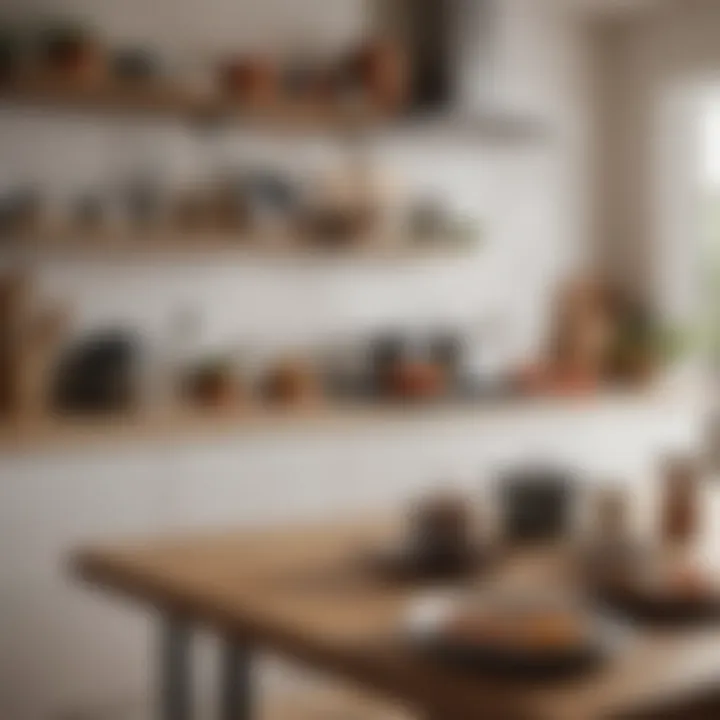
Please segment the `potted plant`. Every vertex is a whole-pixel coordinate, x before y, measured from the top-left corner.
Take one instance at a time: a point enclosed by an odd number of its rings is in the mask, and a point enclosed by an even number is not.
[[[113,75],[119,82],[135,84],[146,83],[157,80],[162,74],[161,64],[156,54],[151,49],[143,47],[127,47],[114,51],[111,61]]]
[[[220,356],[208,358],[200,362],[191,369],[187,375],[185,385],[188,397],[197,405],[216,408],[223,407],[230,407],[237,401],[239,389],[234,364],[229,358]]]
[[[104,69],[104,60],[100,44],[92,32],[80,23],[60,22],[48,25],[40,34],[40,55],[44,68],[54,73],[74,80],[85,81],[96,80],[100,78]]]

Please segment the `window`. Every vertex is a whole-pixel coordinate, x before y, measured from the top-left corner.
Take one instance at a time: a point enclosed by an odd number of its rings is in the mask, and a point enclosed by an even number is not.
[[[699,175],[700,246],[699,250],[702,309],[702,322],[707,340],[707,348],[715,362],[720,362],[720,84],[704,96],[699,104],[700,114],[699,128],[700,132]]]

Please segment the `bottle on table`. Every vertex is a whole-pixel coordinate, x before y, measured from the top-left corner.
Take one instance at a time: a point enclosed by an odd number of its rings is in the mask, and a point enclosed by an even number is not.
[[[665,459],[662,470],[662,486],[660,526],[661,536],[664,543],[671,546],[684,545],[692,541],[698,533],[700,516],[699,477],[698,465],[692,457],[677,456]]]

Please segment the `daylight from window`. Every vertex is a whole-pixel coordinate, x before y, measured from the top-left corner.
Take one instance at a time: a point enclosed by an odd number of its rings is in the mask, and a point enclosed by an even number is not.
[[[713,93],[704,99],[701,106],[700,139],[700,196],[702,217],[701,256],[702,279],[705,302],[707,326],[709,333],[709,348],[715,360],[720,359],[720,87]]]

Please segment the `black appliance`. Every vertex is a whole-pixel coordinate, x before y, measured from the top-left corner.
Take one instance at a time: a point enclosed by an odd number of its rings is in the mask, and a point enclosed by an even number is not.
[[[471,65],[477,75],[477,68],[489,59],[492,31],[495,21],[495,3],[499,0],[375,0],[375,14],[383,31],[399,39],[407,53],[411,75],[410,84],[411,112],[420,114],[454,110],[460,99],[463,72]]]
[[[442,329],[433,332],[407,333],[400,331],[384,333],[374,338],[370,346],[370,374],[377,391],[382,388],[387,377],[399,365],[406,361],[421,361],[430,362],[439,366],[447,373],[448,380],[453,388],[458,382],[464,349],[461,335],[451,330]]]
[[[566,535],[570,528],[575,482],[571,472],[560,467],[538,465],[522,467],[506,472],[500,479],[500,508],[504,539],[511,543],[520,543],[556,540]]]
[[[111,61],[114,74],[120,80],[128,82],[145,82],[153,80],[159,77],[161,73],[160,63],[156,55],[150,49],[139,48],[127,48],[117,51]]]
[[[132,333],[120,330],[113,330],[96,333],[73,344],[63,355],[59,363],[53,388],[53,399],[56,410],[63,413],[114,413],[129,409],[136,397],[136,382],[138,374],[139,341]]]

